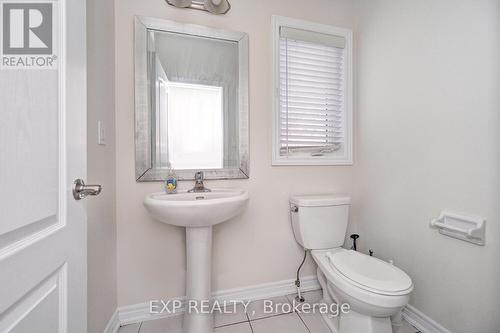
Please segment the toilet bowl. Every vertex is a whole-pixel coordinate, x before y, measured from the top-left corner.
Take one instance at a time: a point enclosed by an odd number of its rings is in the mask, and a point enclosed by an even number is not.
[[[331,195],[315,195],[311,196],[295,196],[290,199],[292,224],[296,241],[306,249],[310,250],[313,258],[318,266],[317,273],[319,281],[323,291],[323,303],[349,304],[349,311],[344,312],[340,311],[337,316],[322,314],[325,321],[333,333],[387,333],[396,332],[400,318],[401,309],[408,303],[410,294],[413,289],[411,278],[402,270],[387,262],[352,250],[346,250],[341,247],[345,238],[350,200],[347,196]]]
[[[328,250],[313,250],[312,255],[318,266],[318,278],[323,289],[327,291],[332,302],[339,304],[347,303],[351,306],[348,314],[341,314],[339,319],[324,317],[332,331],[342,333],[360,332],[373,333],[380,333],[393,332],[392,324],[390,317],[398,315],[401,309],[408,303],[410,294],[413,289],[412,281],[407,274],[398,268],[384,261],[354,251],[339,248]]]

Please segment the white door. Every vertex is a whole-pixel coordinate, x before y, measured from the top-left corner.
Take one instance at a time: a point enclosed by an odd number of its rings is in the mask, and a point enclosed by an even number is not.
[[[85,0],[16,0],[12,1],[0,0],[0,12],[2,60],[0,71],[0,332],[33,333],[86,333],[86,213],[85,200],[76,201],[72,194],[73,180],[86,177],[86,56],[85,33]]]

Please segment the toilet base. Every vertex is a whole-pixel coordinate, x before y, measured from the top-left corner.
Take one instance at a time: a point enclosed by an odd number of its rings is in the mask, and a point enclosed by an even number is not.
[[[322,318],[333,333],[357,333],[361,332],[366,333],[393,333],[393,327],[390,318],[374,317],[363,315],[351,310],[348,314],[342,314],[338,317],[331,317],[327,314],[322,314]]]

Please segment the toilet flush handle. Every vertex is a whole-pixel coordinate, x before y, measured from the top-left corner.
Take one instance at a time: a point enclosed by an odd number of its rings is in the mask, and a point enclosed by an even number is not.
[[[290,209],[291,212],[297,213],[299,210],[298,206],[292,205]]]

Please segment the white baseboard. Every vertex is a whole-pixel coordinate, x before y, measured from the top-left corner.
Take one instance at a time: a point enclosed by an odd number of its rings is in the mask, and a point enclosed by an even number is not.
[[[409,304],[403,309],[402,315],[405,320],[423,333],[452,333],[450,331],[439,324],[431,318],[423,313],[419,310]]]
[[[213,298],[220,301],[239,300],[250,301],[288,295],[296,292],[295,281],[294,279],[280,281],[239,288],[217,291],[213,293]],[[183,309],[174,314],[166,312],[159,314],[150,313],[150,302],[145,302],[126,306],[122,306],[117,309],[110,320],[104,332],[105,333],[117,333],[120,326],[168,317],[182,313]],[[451,332],[411,305],[407,305],[403,310],[402,314],[404,319],[423,333],[451,333]],[[301,279],[301,289],[303,292],[321,289],[316,276],[309,276]],[[171,300],[179,300],[183,305],[185,301],[185,297],[179,297]]]
[[[296,292],[295,279],[292,279],[275,282],[255,285],[247,287],[224,290],[213,293],[214,298],[220,301],[227,300],[243,300],[250,301],[275,297],[292,294]],[[320,289],[320,286],[316,276],[301,277],[301,291],[305,292]]]
[[[115,310],[104,330],[104,333],[117,333],[121,325],[121,323],[119,319],[118,310]]]
[[[246,287],[217,291],[213,293],[213,298],[220,301],[239,300],[249,301],[287,295],[296,293],[295,280],[293,279],[275,282],[262,284]],[[117,311],[120,325],[124,325],[173,316],[182,312],[182,310],[173,315],[166,312],[161,314],[152,314],[150,311],[150,302],[143,303],[119,307]],[[320,285],[315,275],[301,278],[301,290],[305,292],[320,289]],[[184,303],[185,297],[180,297],[175,299]],[[112,331],[104,331],[107,333]]]

